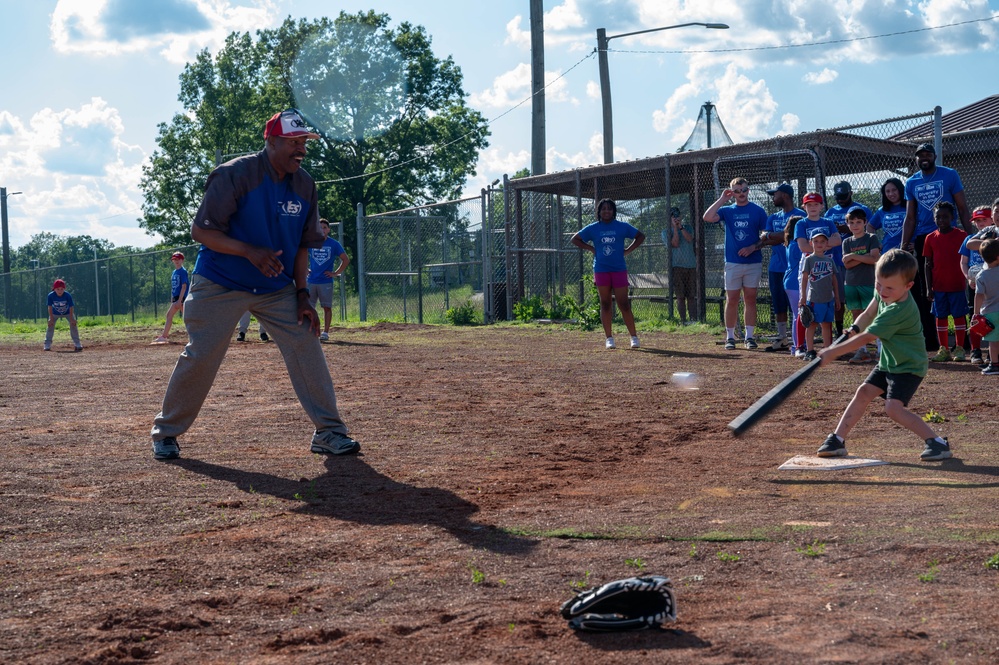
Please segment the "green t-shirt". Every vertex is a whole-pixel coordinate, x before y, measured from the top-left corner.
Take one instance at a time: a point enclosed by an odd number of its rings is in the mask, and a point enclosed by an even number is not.
[[[890,373],[908,373],[923,377],[928,372],[928,360],[919,311],[910,292],[904,300],[887,305],[876,292],[875,297],[878,303],[878,311],[874,319],[865,331],[878,337],[882,343],[882,351],[878,366],[880,370]]]

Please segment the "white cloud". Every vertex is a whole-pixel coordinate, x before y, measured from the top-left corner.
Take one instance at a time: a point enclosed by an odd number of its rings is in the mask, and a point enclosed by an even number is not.
[[[520,63],[515,68],[504,73],[494,79],[492,88],[479,93],[472,93],[469,100],[471,105],[478,108],[507,108],[515,106],[530,98],[531,94],[531,69],[528,63]],[[547,86],[545,90],[545,102],[568,102],[578,106],[579,100],[570,95],[567,80],[561,77],[561,70],[544,72]]]
[[[524,17],[517,15],[506,24],[506,31],[507,35],[503,44],[511,44],[526,49],[530,49],[531,45],[531,38],[530,31],[519,28]]]
[[[27,242],[32,235],[45,231],[61,235],[88,235],[107,239],[117,245],[130,244],[147,247],[156,241],[138,228],[134,220],[140,216],[142,197],[137,185],[141,176],[141,165],[146,157],[144,150],[121,140],[126,129],[118,111],[101,98],[94,98],[79,107],[56,110],[44,108],[26,121],[7,112],[0,112],[0,171],[6,175],[8,188],[24,193],[9,200],[11,243],[15,247]]]
[[[808,72],[801,78],[805,82],[814,85],[820,85],[830,83],[834,81],[838,78],[838,72],[825,67],[821,72]]]
[[[100,57],[108,57],[154,50],[170,62],[181,64],[191,61],[201,48],[217,48],[232,31],[252,32],[263,26],[271,25],[277,17],[277,9],[273,0],[252,0],[249,6],[234,5],[230,0],[159,0],[147,3],[139,3],[132,0],[59,0],[51,15],[50,34],[54,51],[65,54],[83,54]]]
[[[598,82],[590,80],[586,85],[586,94],[589,99],[600,100],[602,97],[600,86]]]

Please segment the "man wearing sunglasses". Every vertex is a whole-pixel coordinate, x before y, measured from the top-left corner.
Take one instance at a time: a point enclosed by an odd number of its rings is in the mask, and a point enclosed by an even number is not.
[[[759,348],[754,337],[757,315],[757,291],[762,274],[761,232],[767,230],[767,214],[762,207],[749,201],[749,186],[746,178],[735,178],[714,203],[703,214],[704,223],[715,223],[722,222],[725,230],[725,288],[726,292],[725,321],[727,336],[725,349],[735,350],[735,329],[737,325],[740,295],[743,299],[746,336],[745,343],[746,350]]]

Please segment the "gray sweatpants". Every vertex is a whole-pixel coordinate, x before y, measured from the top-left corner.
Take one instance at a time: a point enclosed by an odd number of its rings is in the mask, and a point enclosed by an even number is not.
[[[43,348],[50,349],[53,341],[55,325],[59,318],[65,318],[69,321],[71,337],[76,348],[82,348],[81,341],[79,335],[76,319],[71,319],[67,316],[55,316],[51,322],[47,324],[47,329]]]
[[[169,382],[160,413],[156,416],[151,432],[153,440],[179,436],[190,428],[204,403],[232,338],[232,330],[244,312],[250,311],[266,328],[281,352],[297,397],[318,431],[330,430],[343,434],[348,431],[339,414],[333,384],[322,346],[306,324],[298,325],[296,288],[293,284],[277,292],[262,295],[227,289],[199,275],[193,275],[189,292],[185,302],[185,323],[189,341],[177,362]]]

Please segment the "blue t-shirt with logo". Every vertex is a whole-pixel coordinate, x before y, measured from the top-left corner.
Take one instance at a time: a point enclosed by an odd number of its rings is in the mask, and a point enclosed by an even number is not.
[[[760,233],[767,230],[767,214],[762,207],[749,201],[744,207],[734,204],[722,207],[717,211],[725,230],[725,262],[730,263],[748,264],[762,263],[762,253],[759,249],[745,257],[738,254],[740,249],[754,245],[759,241]]]
[[[953,169],[937,165],[933,173],[926,175],[920,170],[905,182],[905,200],[910,201],[915,201],[917,205],[917,221],[914,237],[931,233],[937,229],[934,220],[934,207],[943,200],[954,204],[954,194],[962,192],[964,188],[958,173]],[[955,224],[960,221],[955,219]]]
[[[188,272],[183,266],[174,270],[171,277],[171,295],[174,299],[180,296],[182,286],[189,284],[189,279]]]
[[[345,252],[342,246],[337,240],[328,237],[321,248],[309,249],[309,258],[310,264],[307,282],[311,284],[324,284],[333,282],[333,278],[325,275],[325,272],[334,270],[336,259]]]
[[[627,270],[624,256],[625,240],[629,238],[633,239],[637,236],[638,230],[630,224],[615,219],[609,222],[594,222],[583,228],[578,234],[580,239],[593,244],[595,250],[593,264],[594,273],[623,272]]]
[[[973,235],[966,237],[963,241],[959,251],[960,255],[968,257],[968,269],[969,279],[973,281],[977,276],[985,267],[985,263],[979,251],[971,250],[967,247],[969,240],[983,238],[983,231],[979,231]]]
[[[837,231],[834,224],[829,219],[821,217],[813,222],[806,217],[798,222],[795,226],[794,233],[794,239],[795,243],[799,238],[804,238],[808,247],[808,252],[811,252],[811,243],[809,235],[813,229],[820,228],[824,230],[830,239]],[[830,247],[825,254],[831,257],[833,247]],[[838,247],[834,249],[842,249]]]
[[[903,227],[907,207],[901,203],[888,208],[880,207],[869,220],[869,224],[874,230],[883,230],[882,245],[882,251],[886,252],[891,249],[900,247]]]
[[[795,216],[805,217],[806,215],[804,211],[794,207],[791,211],[787,212],[780,210],[770,215],[767,220],[767,231],[775,233],[783,232],[786,226],[788,218]],[[768,269],[769,272],[777,272],[782,273],[786,271],[788,265],[786,248],[782,245],[776,245],[771,247],[771,256]]]
[[[792,239],[786,248],[788,265],[785,271],[783,282],[785,290],[794,291],[800,291],[800,275],[802,252],[796,241]],[[797,307],[797,303],[792,303],[793,307]]]
[[[63,295],[59,296],[54,290],[47,295],[47,307],[51,307],[53,316],[60,317],[69,315],[70,309],[74,307],[74,302],[72,297],[68,291],[64,291]]]

